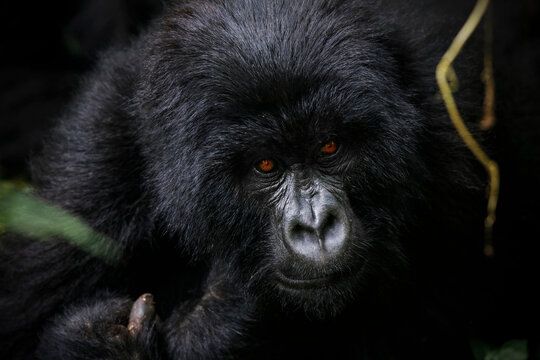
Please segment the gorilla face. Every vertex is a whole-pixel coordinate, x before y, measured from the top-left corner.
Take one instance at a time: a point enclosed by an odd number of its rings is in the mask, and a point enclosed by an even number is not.
[[[426,170],[417,150],[418,136],[422,127],[422,118],[399,85],[397,62],[381,31],[381,39],[366,34],[358,17],[366,12],[348,5],[340,8],[318,0],[309,5],[257,7],[257,2],[228,4],[233,10],[221,8],[204,9],[204,18],[211,17],[210,27],[197,20],[201,10],[193,3],[177,15],[182,19],[169,19],[160,25],[168,30],[152,46],[156,55],[148,60],[143,88],[140,92],[147,148],[154,149],[151,159],[162,158],[149,165],[155,179],[156,205],[170,228],[177,232],[183,247],[190,250],[194,255],[235,262],[254,292],[262,296],[270,295],[287,307],[300,308],[321,316],[336,313],[371,282],[382,288],[398,275],[403,263],[399,242],[407,214],[422,195],[420,190]]]
[[[255,174],[252,180],[255,193],[260,194],[260,202],[269,207],[269,215],[272,232],[267,240],[271,245],[272,280],[283,304],[287,306],[302,306],[307,312],[324,314],[337,311],[352,297],[356,283],[360,280],[364,265],[369,241],[362,227],[362,223],[353,210],[346,191],[343,179],[345,173],[338,168],[347,166],[345,145],[336,138],[322,143],[318,143],[307,152],[310,156],[303,161],[291,159],[285,155],[279,157],[275,152],[273,158],[267,158],[255,162]]]
[[[262,245],[266,249],[261,262],[267,264],[264,285],[271,284],[280,302],[286,307],[301,308],[317,317],[337,313],[372,281],[392,281],[403,262],[399,241],[401,211],[405,211],[413,197],[403,178],[408,171],[406,160],[407,156],[400,153],[400,147],[411,150],[410,144],[381,128],[365,124],[371,121],[360,114],[348,121],[341,112],[320,109],[336,99],[321,100],[322,93],[313,99],[311,94],[291,106],[298,109],[286,115],[281,111],[271,114],[259,115],[260,121],[254,118],[243,121],[241,133],[252,134],[249,140],[244,140],[246,147],[234,156],[239,191],[256,214],[255,218],[262,219],[256,226],[267,231],[252,243],[254,248]],[[300,108],[309,102],[314,107],[308,111]],[[395,209],[395,203],[401,203],[404,207]],[[396,133],[406,135],[408,128]],[[379,122],[386,121],[379,115]]]

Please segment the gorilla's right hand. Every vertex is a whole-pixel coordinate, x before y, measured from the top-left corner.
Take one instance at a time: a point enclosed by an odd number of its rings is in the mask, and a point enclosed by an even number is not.
[[[92,360],[102,359],[121,360],[155,360],[160,358],[157,342],[158,331],[157,326],[159,322],[155,312],[152,294],[144,294],[134,302],[128,299],[110,296],[103,296],[90,303],[74,305],[66,310],[62,315],[57,317],[42,335],[40,345],[36,352],[38,359],[57,359],[60,353],[63,359]]]

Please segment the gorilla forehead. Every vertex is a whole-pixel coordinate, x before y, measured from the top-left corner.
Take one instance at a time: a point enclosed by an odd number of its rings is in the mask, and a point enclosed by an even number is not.
[[[163,35],[152,44],[152,53],[160,55],[151,58],[150,68],[160,75],[176,77],[169,82],[180,83],[191,91],[214,97],[212,101],[227,100],[250,103],[267,103],[269,98],[285,101],[297,97],[300,89],[312,87],[320,83],[336,80],[336,84],[347,80],[359,87],[371,90],[390,69],[380,59],[389,57],[386,49],[380,46],[386,32],[385,28],[378,29],[376,37],[370,29],[374,26],[374,22],[358,2],[316,0],[297,2],[278,0],[241,1],[183,2],[176,5],[176,10],[159,25]]]
[[[209,2],[189,1],[177,2],[175,10],[161,25],[166,32],[161,41],[174,47],[179,46],[197,53],[212,54],[212,49],[216,55],[238,54],[242,61],[255,66],[262,63],[271,63],[285,65],[293,68],[304,67],[311,59],[319,56],[337,58],[346,61],[345,50],[360,39],[373,38],[373,32],[369,30],[371,20],[366,10],[359,8],[358,2],[347,1],[313,0],[294,2],[283,0],[262,0],[256,1],[239,0],[235,1],[217,1]]]

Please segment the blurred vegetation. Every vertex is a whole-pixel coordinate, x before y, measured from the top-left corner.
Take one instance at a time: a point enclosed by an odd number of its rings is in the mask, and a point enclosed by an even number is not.
[[[109,238],[91,228],[78,218],[58,208],[51,205],[31,194],[31,190],[23,182],[0,182],[0,234],[9,231],[29,238],[47,241],[65,241],[83,250],[92,255],[100,258],[109,263],[114,263],[120,260],[122,254],[121,247]]]
[[[471,346],[476,360],[528,360],[527,341],[525,340],[512,340],[505,343],[502,346],[498,347],[483,341],[477,340],[471,340]]]

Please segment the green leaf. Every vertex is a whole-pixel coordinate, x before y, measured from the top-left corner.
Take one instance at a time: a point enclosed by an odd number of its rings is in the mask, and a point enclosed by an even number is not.
[[[527,340],[512,340],[505,343],[500,347],[496,347],[493,345],[480,340],[474,339],[476,340],[471,340],[471,347],[476,360],[528,360]]]
[[[55,207],[36,197],[17,189],[8,183],[2,182],[0,186],[0,233],[8,231],[20,234],[30,238],[47,241],[57,241],[61,239],[85,251],[110,263],[116,262],[121,258],[122,250],[120,246],[108,237],[94,230],[76,217],[60,209]]]
[[[485,360],[527,360],[528,356],[527,347],[527,340],[511,340],[503,345],[500,349],[491,351],[486,355]]]

